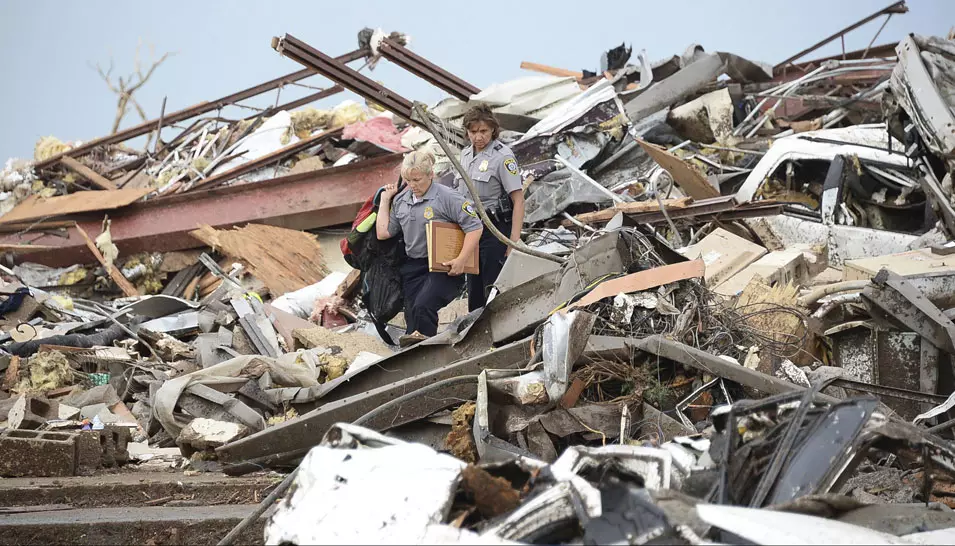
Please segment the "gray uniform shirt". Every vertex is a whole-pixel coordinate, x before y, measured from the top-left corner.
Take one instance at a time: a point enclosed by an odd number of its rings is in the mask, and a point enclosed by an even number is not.
[[[513,153],[508,147],[495,139],[490,142],[481,152],[474,154],[472,144],[462,150],[460,161],[462,166],[468,173],[474,182],[482,204],[486,207],[495,208],[498,200],[504,195],[508,195],[513,191],[522,190],[522,182],[519,172],[519,168]],[[461,176],[457,174],[454,182],[456,189],[464,195],[470,197],[468,189]]]
[[[470,201],[454,190],[433,182],[428,191],[419,199],[415,198],[410,188],[395,196],[392,202],[389,223],[389,235],[394,236],[403,233],[407,256],[411,258],[427,258],[427,225],[431,220],[458,224],[466,234],[483,227]]]

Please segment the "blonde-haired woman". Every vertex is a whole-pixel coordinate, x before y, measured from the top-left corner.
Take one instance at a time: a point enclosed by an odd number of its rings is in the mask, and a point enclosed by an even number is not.
[[[400,173],[408,187],[398,194],[397,184],[388,184],[382,193],[376,224],[376,234],[379,240],[385,240],[403,234],[407,259],[401,267],[401,272],[405,302],[404,311],[407,326],[406,334],[399,339],[402,346],[407,346],[437,334],[438,311],[456,298],[463,289],[463,268],[477,248],[483,231],[483,226],[471,204],[463,195],[452,189],[433,182],[435,158],[430,152],[410,152],[404,158]],[[450,267],[450,273],[429,272],[426,229],[431,220],[458,224],[465,233],[464,244],[458,257],[444,265]]]

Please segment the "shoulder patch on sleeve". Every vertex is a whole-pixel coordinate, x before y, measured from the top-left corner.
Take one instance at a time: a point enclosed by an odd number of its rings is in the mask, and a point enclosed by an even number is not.
[[[470,202],[471,201],[465,201],[462,205],[462,210],[467,214],[472,217],[477,218],[477,214],[476,211]]]
[[[516,160],[513,158],[508,158],[504,161],[504,165],[508,172],[514,175],[518,175],[518,168]]]

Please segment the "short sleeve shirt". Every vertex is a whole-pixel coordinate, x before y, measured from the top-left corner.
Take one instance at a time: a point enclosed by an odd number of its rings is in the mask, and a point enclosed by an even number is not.
[[[467,146],[461,153],[461,164],[475,183],[482,204],[486,207],[494,207],[501,197],[523,188],[518,165],[513,153],[507,146],[497,140],[492,140],[482,151],[475,154],[472,145]],[[460,174],[456,174],[454,183],[457,190],[466,197],[470,197],[469,191]]]
[[[407,256],[411,258],[427,258],[427,225],[432,220],[457,224],[467,233],[481,228],[482,224],[470,201],[454,190],[433,182],[428,191],[420,199],[415,197],[409,187],[394,198],[391,209],[389,223],[389,235],[395,236],[402,232],[404,238]]]

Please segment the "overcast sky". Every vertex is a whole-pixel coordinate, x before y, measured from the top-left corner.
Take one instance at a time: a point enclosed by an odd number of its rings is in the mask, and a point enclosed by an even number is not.
[[[143,41],[142,58],[148,64],[150,43],[157,54],[176,51],[135,96],[150,118],[158,116],[164,95],[170,111],[217,98],[301,68],[270,48],[271,37],[290,33],[334,57],[354,49],[363,26],[410,34],[412,50],[479,87],[533,74],[518,68],[523,60],[571,69],[598,70],[601,53],[624,42],[647,52],[651,61],[682,53],[690,43],[700,43],[708,51],[725,51],[773,64],[889,4],[891,0],[771,0],[565,1],[561,0],[453,2],[439,1],[419,2],[288,0],[268,3],[243,0],[166,0],[161,2],[107,1],[0,0],[0,164],[9,157],[30,158],[37,138],[52,134],[63,140],[87,140],[108,133],[116,110],[116,99],[90,64],[114,62],[114,77],[131,73],[137,41]],[[945,35],[955,23],[955,0],[908,0],[909,13],[893,16],[875,43],[897,42],[908,33]],[[409,99],[432,103],[444,97],[442,92],[383,60],[370,75]],[[882,17],[851,33],[846,40],[846,50],[864,49],[882,23]],[[281,95],[282,102],[313,91],[288,87]],[[330,107],[351,95],[339,94],[315,105]],[[838,40],[812,57],[837,53],[841,47]],[[249,105],[261,106],[275,101],[274,91]],[[305,82],[322,88],[331,84],[318,75]],[[249,110],[225,111],[226,117],[248,116]],[[123,126],[140,122],[135,112],[129,112]]]

